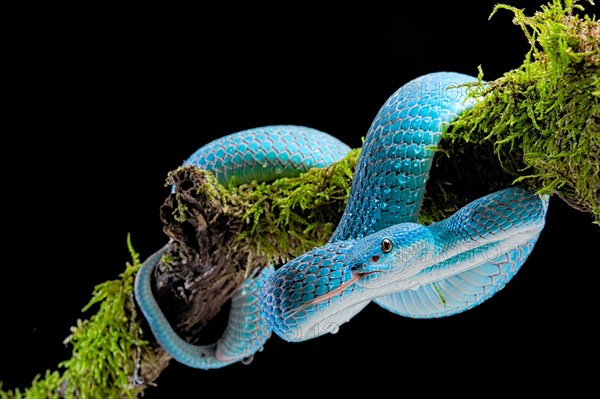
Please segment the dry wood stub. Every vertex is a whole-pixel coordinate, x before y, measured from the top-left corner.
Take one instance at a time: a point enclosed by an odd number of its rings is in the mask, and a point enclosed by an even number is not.
[[[161,208],[161,219],[164,225],[163,230],[171,240],[165,255],[155,271],[154,287],[157,300],[174,329],[182,338],[192,343],[198,342],[202,330],[210,320],[214,318],[244,280],[249,253],[241,250],[235,246],[239,222],[225,213],[225,205],[214,192],[206,190],[207,185],[216,184],[215,180],[209,178],[207,172],[199,171],[191,167],[185,167],[172,172],[169,178],[176,189],[167,198]]]

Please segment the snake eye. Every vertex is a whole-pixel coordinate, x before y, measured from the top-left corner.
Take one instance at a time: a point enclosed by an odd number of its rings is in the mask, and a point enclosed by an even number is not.
[[[390,239],[386,238],[385,237],[382,241],[381,246],[382,252],[385,253],[389,253],[393,248],[393,244]]]

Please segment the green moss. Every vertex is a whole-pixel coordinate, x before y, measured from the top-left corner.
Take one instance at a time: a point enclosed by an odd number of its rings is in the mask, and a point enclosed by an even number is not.
[[[174,211],[174,219],[179,222],[185,222],[187,218],[187,213],[189,210],[187,206],[180,200],[179,195],[176,195],[177,207]]]
[[[575,0],[553,1],[529,18],[521,10],[505,5],[496,6],[492,15],[501,10],[510,10],[531,46],[522,66],[489,83],[480,82],[472,87],[472,95],[480,100],[471,110],[462,114],[445,132],[436,157],[421,218],[425,224],[446,217],[472,198],[513,183],[525,184],[541,193],[556,194],[574,206],[594,215],[597,224],[600,220],[600,29],[598,22],[588,16],[578,17],[577,10],[581,8]],[[97,312],[88,319],[78,322],[65,342],[72,346],[72,357],[59,365],[60,371],[49,371],[34,378],[30,388],[4,391],[0,382],[0,399],[75,398],[99,398],[136,397],[144,386],[137,386],[140,360],[156,362],[146,342],[142,340],[133,299],[133,281],[141,262],[128,237],[128,245],[133,261],[117,279],[98,285],[83,312],[96,308]],[[284,178],[271,183],[255,183],[226,188],[215,184],[207,184],[198,190],[208,190],[207,197],[225,205],[223,209],[238,221],[239,234],[236,245],[257,257],[266,257],[274,262],[284,262],[328,240],[346,203],[360,149],[355,149],[343,160],[325,169],[314,169],[297,178]],[[178,220],[186,220],[189,210],[182,205],[176,209]],[[446,300],[435,286],[441,301]],[[166,264],[177,260],[164,258]]]
[[[501,174],[509,175],[514,183],[524,184],[542,194],[556,194],[575,207],[593,214],[596,224],[600,222],[600,24],[587,15],[581,17],[575,12],[582,8],[573,1],[555,0],[530,17],[521,10],[505,5],[496,6],[492,15],[501,10],[510,10],[514,15],[514,22],[520,26],[531,46],[521,67],[490,83],[481,82],[473,88],[472,96],[482,99],[469,111],[462,114],[449,130],[445,138],[453,144],[445,144],[454,150],[459,147],[479,148],[472,156],[481,158],[483,165],[490,165],[486,151],[492,151],[500,167],[492,180],[503,181]],[[495,169],[489,166],[487,175]]]
[[[140,265],[139,256],[133,249],[128,236],[128,246],[133,262],[128,264],[119,279],[105,282],[95,287],[92,298],[82,311],[86,312],[95,307],[98,311],[88,319],[77,321],[65,343],[72,345],[72,357],[60,363],[59,368],[63,371],[47,371],[44,376],[38,375],[34,379],[31,387],[24,390],[4,391],[0,390],[0,399],[27,398],[25,399],[60,398],[96,399],[129,397],[134,399],[139,391],[133,378],[138,373],[142,352],[147,343],[141,340],[141,332],[133,299],[133,282]],[[144,351],[143,355],[147,360],[153,355],[148,351]]]
[[[6,391],[2,391],[2,384],[0,381],[0,399],[60,399],[59,391],[62,381],[61,374],[57,371],[51,372],[47,370],[45,376],[37,375],[34,379],[31,386],[23,391],[18,389]]]
[[[99,310],[88,320],[78,321],[77,326],[72,328],[72,333],[64,342],[73,345],[73,356],[68,360],[58,365],[66,369],[63,378],[67,381],[66,396],[81,398],[136,397],[137,388],[132,384],[131,377],[135,375],[136,365],[140,360],[138,350],[148,343],[140,339],[142,332],[137,320],[137,315],[133,297],[133,286],[135,275],[140,266],[139,255],[133,250],[129,236],[128,245],[133,261],[121,275],[119,280],[108,281],[95,287],[91,301],[84,307],[83,313],[98,304]]]
[[[180,261],[180,257],[176,256],[163,255],[160,260],[160,261],[162,264],[164,266],[168,268],[172,267],[172,265],[177,263]]]
[[[298,177],[279,179],[271,183],[252,183],[230,188],[230,194],[227,200],[227,209],[241,221],[242,229],[238,237],[238,245],[258,257],[266,257],[273,262],[285,262],[316,246],[323,245],[331,235],[344,209],[349,193],[360,149],[351,150],[344,159],[324,169],[312,169]]]

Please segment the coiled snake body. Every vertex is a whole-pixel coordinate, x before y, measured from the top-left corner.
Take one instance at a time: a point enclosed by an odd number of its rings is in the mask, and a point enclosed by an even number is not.
[[[219,341],[211,346],[195,346],[184,341],[172,330],[153,297],[150,283],[151,273],[164,250],[159,251],[144,262],[136,278],[135,296],[158,342],[177,360],[192,367],[207,369],[224,366],[248,358],[261,348],[273,331],[286,341],[300,341],[335,332],[371,301],[399,315],[420,318],[449,316],[472,308],[492,296],[508,282],[526,260],[544,226],[548,199],[520,187],[513,187],[487,195],[466,205],[449,218],[429,226],[416,224],[433,158],[432,147],[438,144],[444,127],[472,104],[461,84],[474,81],[472,77],[456,73],[440,72],[422,76],[405,84],[386,101],[374,120],[365,139],[356,169],[348,202],[340,223],[327,244],[290,261],[275,272],[271,267],[247,280],[234,294],[227,328]],[[240,132],[217,140],[198,150],[187,162],[213,172],[222,183],[234,177],[240,183],[254,179],[265,180],[297,174],[312,167],[323,167],[343,157],[350,148],[335,138],[313,129],[294,126],[274,126]]]

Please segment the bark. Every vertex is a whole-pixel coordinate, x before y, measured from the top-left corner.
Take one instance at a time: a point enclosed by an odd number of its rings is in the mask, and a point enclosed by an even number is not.
[[[207,323],[216,316],[244,280],[246,267],[249,261],[249,253],[238,249],[235,243],[237,235],[236,221],[224,211],[225,207],[218,197],[202,189],[207,184],[206,173],[197,173],[193,168],[182,168],[170,175],[176,189],[165,201],[161,208],[161,219],[164,225],[163,230],[171,240],[165,256],[174,260],[167,266],[160,264],[155,271],[156,296],[171,324],[182,337],[190,342],[196,342],[200,337],[200,333]],[[185,221],[177,217],[178,211],[182,207],[186,209]]]

